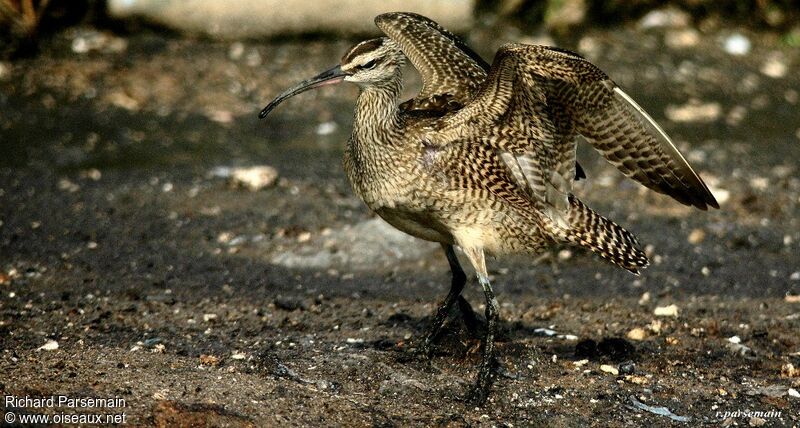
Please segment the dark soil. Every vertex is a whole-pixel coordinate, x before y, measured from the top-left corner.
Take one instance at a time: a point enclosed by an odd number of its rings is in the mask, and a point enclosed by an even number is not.
[[[280,90],[336,63],[350,43],[324,41],[229,44],[169,38],[148,32],[123,39],[84,28],[63,33],[43,44],[39,57],[2,63],[0,90],[0,389],[5,396],[123,397],[126,408],[41,409],[4,406],[4,413],[124,413],[135,425],[303,426],[606,426],[657,425],[735,424],[800,425],[799,377],[800,363],[800,184],[800,118],[798,100],[800,53],[768,34],[745,33],[754,47],[744,56],[729,55],[721,47],[733,28],[695,34],[698,40],[678,49],[663,42],[688,30],[601,30],[558,44],[581,52],[599,65],[661,123],[721,199],[722,209],[702,213],[640,188],[584,146],[578,152],[588,176],[575,192],[591,206],[635,232],[650,254],[653,264],[638,278],[584,253],[559,249],[539,259],[512,257],[489,261],[503,319],[498,349],[500,369],[489,402],[479,408],[462,400],[476,373],[480,348],[455,313],[430,361],[413,353],[449,283],[447,264],[437,246],[419,241],[395,263],[341,263],[304,267],[274,263],[276,255],[321,249],[327,236],[373,218],[350,191],[338,160],[349,131],[355,87],[323,89],[290,100],[266,122],[257,121],[258,110]],[[236,189],[210,172],[216,166],[271,164],[280,171],[278,184],[258,192]],[[475,34],[473,42],[487,58],[500,43],[524,36]],[[77,37],[104,37],[97,49],[81,55],[70,49]],[[727,418],[723,412],[779,412],[779,416]],[[471,281],[465,294],[477,309],[482,308],[479,288]],[[675,304],[678,316],[655,316],[654,309]],[[338,124],[330,135],[318,135],[319,124]],[[56,350],[39,349],[51,339],[59,344]],[[685,121],[679,108],[697,107]]]

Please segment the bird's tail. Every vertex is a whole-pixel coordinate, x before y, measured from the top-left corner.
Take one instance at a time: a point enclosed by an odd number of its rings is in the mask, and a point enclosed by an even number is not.
[[[647,266],[649,261],[645,253],[641,250],[635,237],[629,232],[610,220],[605,218],[593,211],[571,194],[569,198],[570,208],[568,216],[569,229],[561,229],[556,233],[561,236],[568,242],[589,249],[605,259],[633,273],[638,275],[639,269]]]

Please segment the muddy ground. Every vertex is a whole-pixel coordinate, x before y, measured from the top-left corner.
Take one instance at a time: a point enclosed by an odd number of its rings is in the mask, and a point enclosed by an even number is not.
[[[2,404],[4,413],[124,413],[135,425],[300,426],[525,426],[737,425],[792,426],[800,425],[800,302],[800,178],[800,117],[798,113],[800,53],[772,35],[731,28],[637,30],[629,28],[587,31],[554,43],[579,51],[603,68],[664,126],[721,201],[721,210],[697,212],[628,181],[585,146],[578,152],[588,176],[575,191],[591,206],[635,232],[654,263],[638,278],[584,253],[559,249],[538,258],[512,257],[489,261],[502,312],[502,334],[497,346],[501,369],[489,401],[479,408],[462,399],[477,370],[479,348],[455,313],[432,359],[425,361],[413,353],[450,281],[446,261],[436,245],[399,236],[378,222],[352,194],[341,170],[340,155],[349,130],[356,88],[342,86],[305,94],[286,103],[266,121],[257,121],[257,111],[281,89],[334,64],[352,42],[327,40],[227,43],[183,39],[151,32],[122,36],[87,28],[70,30],[44,43],[38,57],[0,63],[0,390],[6,396],[123,398],[125,408],[41,409]],[[256,192],[233,188],[226,177],[231,167],[266,164],[278,169],[277,184]],[[476,31],[470,40],[486,58],[505,40],[542,41],[510,30],[499,34]],[[722,48],[738,32],[753,44],[745,55],[732,55]],[[472,281],[465,295],[480,310],[483,295]],[[760,417],[723,412],[764,412]]]

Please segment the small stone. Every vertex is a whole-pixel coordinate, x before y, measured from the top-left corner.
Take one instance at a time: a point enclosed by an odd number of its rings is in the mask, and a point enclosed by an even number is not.
[[[769,77],[774,78],[781,78],[785,76],[787,72],[787,66],[784,60],[778,57],[771,57],[762,65],[760,69],[761,73]]]
[[[600,366],[600,370],[604,372],[609,373],[615,375],[615,376],[619,374],[619,371],[615,366],[605,364]]]
[[[705,240],[706,234],[704,230],[697,228],[692,230],[687,239],[689,243],[695,245],[699,244]]]
[[[728,342],[735,344],[740,344],[741,342],[741,338],[737,335],[727,338]]]
[[[666,33],[664,41],[667,46],[674,49],[681,49],[696,46],[700,40],[700,36],[697,30],[689,28],[677,31],[670,31]]]
[[[568,260],[572,258],[572,251],[567,249],[563,249],[558,252],[558,259],[562,261],[564,261]]]
[[[765,425],[767,421],[765,419],[757,417],[751,417],[747,423],[751,426],[761,426]]]
[[[91,168],[83,172],[85,176],[93,181],[98,181],[102,178],[102,174],[101,171],[95,168]]]
[[[800,398],[800,392],[797,390],[793,388],[789,388],[787,392],[789,396],[796,398]]]
[[[232,112],[228,110],[214,109],[214,110],[207,112],[206,116],[212,121],[217,123],[226,124],[233,122],[234,117]]]
[[[55,350],[59,348],[59,344],[57,341],[53,340],[48,340],[45,344],[38,348],[40,350],[51,351]]]
[[[58,187],[60,190],[64,190],[70,192],[70,193],[74,193],[80,190],[80,186],[76,184],[70,180],[66,178],[61,178],[58,183]]]
[[[691,123],[695,122],[704,123],[709,123],[718,119],[722,113],[722,106],[717,102],[711,102],[703,103],[698,100],[691,100],[683,105],[668,105],[665,111],[666,117],[673,122],[684,123]]]
[[[721,205],[727,202],[730,198],[730,191],[725,189],[711,186],[709,186],[709,189],[719,204]]]
[[[668,7],[668,8],[653,10],[649,12],[639,20],[638,25],[639,28],[645,30],[654,28],[673,27],[686,27],[690,22],[690,18],[689,14],[679,9]]]
[[[674,304],[670,304],[672,305],[661,307],[655,307],[653,314],[656,316],[669,316],[676,317],[678,316],[679,308]]]
[[[729,54],[734,55],[745,55],[749,53],[751,49],[751,43],[749,39],[745,36],[739,33],[735,33],[725,39],[723,46],[724,50]]]
[[[214,320],[217,318],[217,314],[211,313],[205,313],[207,314],[203,314],[203,321],[205,322],[209,322]]]
[[[638,304],[641,305],[645,305],[650,302],[651,298],[651,294],[649,291],[643,293],[638,301]]]
[[[220,362],[219,358],[213,355],[201,354],[199,358],[200,362],[201,365],[208,366],[218,366]]]
[[[243,43],[239,42],[235,42],[230,45],[228,52],[228,58],[234,61],[237,61],[242,58],[245,50]]]
[[[747,358],[751,357],[755,354],[752,349],[742,344],[738,343],[731,343],[733,342],[727,344],[727,347],[730,352],[736,355]]]
[[[251,167],[234,168],[231,173],[232,183],[237,186],[246,188],[252,191],[257,191],[274,184],[278,176],[278,172],[275,168],[268,166],[253,166]]]
[[[86,245],[87,248],[90,249],[96,249],[98,246],[97,242],[91,241],[89,241]]]
[[[245,57],[245,62],[247,66],[252,67],[257,67],[259,66],[264,62],[258,50],[252,48]]]
[[[800,303],[800,295],[786,295],[784,298],[785,302],[790,303]],[[795,278],[790,278],[790,279],[794,280],[798,280]]]
[[[781,368],[781,377],[791,378],[794,377],[800,377],[800,369],[793,367],[795,366],[791,363],[785,363]]]
[[[238,360],[242,360],[246,358],[246,356],[244,353],[240,353],[238,352],[231,355],[231,359]]]
[[[643,329],[638,327],[629,331],[626,336],[629,339],[637,341],[641,341],[645,339],[647,336],[647,332]]]
[[[671,336],[669,336],[665,338],[665,342],[667,345],[674,346],[679,344],[679,342],[678,338]]]
[[[0,81],[4,80],[11,75],[11,71],[10,73],[11,68],[8,64],[4,62],[0,62]]]
[[[625,380],[638,385],[644,385],[649,383],[649,379],[645,376],[637,375],[629,375],[625,377]]]
[[[581,360],[575,361],[574,360],[573,365],[577,367],[581,367],[587,364],[590,361],[587,359],[583,359]]]
[[[338,126],[336,122],[330,121],[324,122],[319,124],[316,129],[316,134],[322,136],[333,134],[337,130]]]
[[[660,333],[663,326],[663,325],[662,321],[658,320],[652,320],[648,327],[653,333],[658,334]]]
[[[624,374],[625,375],[630,375],[634,374],[636,370],[636,366],[634,362],[632,361],[626,361],[624,362],[619,364],[618,368],[620,373]]]
[[[106,98],[107,101],[114,106],[130,111],[136,111],[140,109],[140,102],[132,97],[126,93],[122,91],[116,91],[107,95]]]

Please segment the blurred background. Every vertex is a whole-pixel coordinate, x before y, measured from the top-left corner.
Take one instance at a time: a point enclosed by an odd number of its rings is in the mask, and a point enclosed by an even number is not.
[[[689,414],[723,400],[714,388],[735,392],[724,400],[755,400],[741,376],[782,382],[780,364],[800,365],[797,333],[800,286],[800,72],[800,8],[794,0],[502,0],[333,1],[91,0],[0,0],[0,350],[0,390],[20,392],[35,384],[39,391],[59,393],[81,386],[103,392],[123,390],[141,415],[170,415],[185,407],[157,407],[163,398],[193,402],[203,393],[245,415],[278,414],[286,409],[262,397],[260,389],[230,380],[265,346],[303,377],[329,379],[341,389],[301,390],[295,398],[313,408],[324,401],[343,413],[319,410],[321,417],[341,417],[362,396],[405,394],[429,415],[449,412],[411,383],[360,382],[357,374],[332,369],[339,364],[383,376],[394,370],[445,388],[456,378],[467,378],[468,364],[445,376],[412,371],[385,352],[422,333],[435,304],[446,293],[449,277],[439,246],[401,235],[374,217],[352,193],[341,169],[341,155],[350,132],[356,88],[345,84],[307,92],[282,104],[267,120],[258,121],[257,112],[280,91],[335,64],[352,44],[378,33],[371,20],[381,12],[400,10],[422,13],[462,36],[486,61],[507,41],[553,45],[579,52],[606,72],[659,122],[714,192],[722,208],[709,212],[694,211],[629,181],[583,143],[577,155],[588,176],[575,191],[587,204],[637,234],[653,264],[638,278],[585,254],[561,247],[538,257],[510,257],[488,262],[511,338],[564,359],[572,358],[574,346],[532,335],[532,327],[548,325],[581,337],[628,336],[644,351],[696,363],[711,370],[711,375],[673,375],[671,364],[644,366],[664,382],[646,393],[629,384],[587,384],[547,358],[535,374],[498,393],[500,402],[525,389],[540,391],[551,382],[574,382],[571,406],[550,407],[550,412],[592,415],[594,405],[629,411],[613,394],[671,394],[685,400],[673,406]],[[734,334],[760,357],[746,360],[725,350]],[[653,309],[675,303],[682,316],[652,321]],[[507,355],[522,367],[537,356],[526,348]],[[410,98],[419,86],[419,76],[408,66],[406,92]],[[379,403],[389,415],[406,412],[389,400]],[[477,287],[468,287],[467,295],[478,309],[482,297]],[[526,425],[523,413],[510,411],[508,422]],[[65,365],[74,376],[42,378],[42,373],[60,373]],[[343,361],[323,365],[320,349]],[[374,421],[382,418],[360,408],[353,413]],[[38,350],[49,341],[57,342],[54,354]],[[368,364],[350,353],[372,352]],[[474,423],[482,416],[468,408],[467,419]],[[79,355],[65,363],[59,351]],[[597,411],[613,421],[614,412]]]

